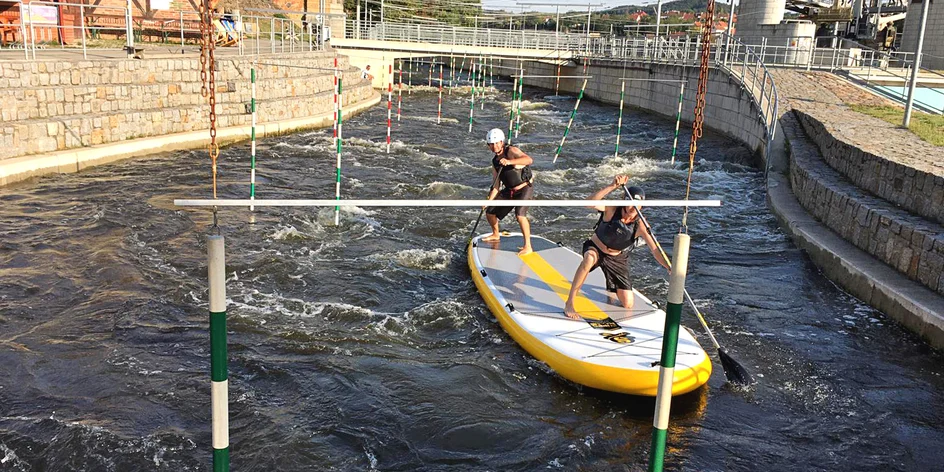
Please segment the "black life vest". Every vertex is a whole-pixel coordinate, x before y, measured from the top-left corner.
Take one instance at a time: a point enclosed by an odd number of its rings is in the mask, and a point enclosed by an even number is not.
[[[599,240],[610,249],[622,251],[635,249],[638,238],[636,235],[639,225],[640,219],[637,217],[629,226],[621,221],[623,211],[625,207],[621,207],[612,217],[610,221],[602,221],[603,216],[602,213],[595,229],[595,233]]]
[[[512,145],[505,145],[501,154],[497,154],[493,157],[492,164],[494,169],[500,173],[500,179],[505,189],[515,188],[524,183],[532,181],[533,175],[529,165],[519,169],[512,165],[502,167],[500,163],[501,159],[508,158],[508,152]]]

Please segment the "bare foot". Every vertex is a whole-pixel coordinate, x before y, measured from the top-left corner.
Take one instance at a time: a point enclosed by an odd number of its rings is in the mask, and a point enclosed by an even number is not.
[[[481,239],[481,241],[486,242],[499,241],[500,239],[500,234],[494,233]]]
[[[533,253],[533,249],[529,246],[526,246],[522,248],[521,247],[519,252],[518,253],[519,256],[522,256]]]
[[[567,303],[564,309],[564,313],[568,318],[579,321],[583,319],[578,314],[571,303]]]

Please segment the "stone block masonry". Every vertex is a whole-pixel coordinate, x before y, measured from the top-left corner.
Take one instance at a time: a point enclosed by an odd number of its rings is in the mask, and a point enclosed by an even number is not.
[[[838,129],[844,125],[798,110],[796,114],[806,133],[818,146],[826,163],[861,188],[884,199],[897,204],[919,215],[944,225],[944,166],[936,170],[929,164],[912,162],[908,164],[896,161],[867,151],[846,141]],[[937,154],[942,150],[929,145],[921,149],[915,149],[915,152]]]
[[[139,61],[117,60],[90,61],[0,62],[0,108],[0,160],[28,155],[50,153],[64,150],[209,129],[209,107],[201,92],[202,87],[199,57],[158,59]],[[257,65],[257,119],[259,123],[300,119],[331,112],[333,108],[333,54],[324,52],[292,54],[291,63],[297,67]],[[250,70],[253,62],[288,63],[284,57],[263,55],[243,58],[217,58],[217,127],[249,126],[252,117],[245,110],[250,101]],[[354,104],[375,96],[368,83],[360,78],[360,71],[348,66],[347,57],[342,57],[339,64],[344,69],[344,104]]]
[[[749,146],[761,160],[765,153],[767,136],[762,116],[749,91],[727,73],[712,69],[709,75],[706,100],[708,104],[705,110],[705,127],[740,140]],[[685,80],[682,117],[689,120],[693,116],[698,77],[698,67],[640,62],[624,62],[620,60],[594,60],[586,73],[592,77],[588,81],[584,97],[615,105],[619,104],[621,79]],[[625,106],[643,109],[674,119],[677,114],[679,83],[640,80],[626,81]],[[556,64],[538,61],[525,61],[525,75],[548,75],[552,78],[526,78],[525,85],[554,90],[557,70]],[[583,79],[560,79],[560,93],[578,94]],[[561,76],[582,76],[582,65],[571,65],[561,68]],[[509,68],[501,71],[511,70],[518,67],[518,60],[504,60],[501,65]]]
[[[903,210],[858,188],[824,162],[812,136],[806,140],[800,120],[801,112],[793,111],[784,115],[780,120],[790,147],[790,178],[794,193],[802,206],[814,217],[849,242],[887,264],[912,280],[919,282],[937,293],[944,295],[944,227]]]

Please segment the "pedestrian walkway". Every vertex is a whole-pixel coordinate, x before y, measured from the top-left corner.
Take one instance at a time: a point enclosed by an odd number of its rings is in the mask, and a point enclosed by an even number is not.
[[[828,72],[810,72],[780,69],[772,69],[771,73],[777,86],[781,113],[796,109],[819,120],[833,136],[862,150],[923,172],[944,178],[944,162],[940,158],[942,148],[926,142],[911,132],[880,119],[856,112],[846,105],[897,105],[892,101],[878,96]]]

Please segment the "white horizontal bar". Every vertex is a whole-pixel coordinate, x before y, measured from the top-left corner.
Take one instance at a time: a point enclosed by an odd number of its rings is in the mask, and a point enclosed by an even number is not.
[[[517,78],[523,77],[526,78],[583,78],[591,78],[594,76],[571,76],[539,75],[527,75],[521,76],[517,75],[513,75],[510,77]]]
[[[478,207],[486,206],[507,207],[521,206],[538,207],[588,207],[592,206],[677,207],[718,207],[722,204],[720,200],[610,200],[394,200],[362,200],[266,199],[174,199],[174,205],[181,207],[238,207],[242,206],[269,207],[333,207],[337,206],[348,207]]]
[[[621,78],[620,81],[636,81],[659,82],[663,82],[678,83],[687,82],[686,80],[668,79],[656,79],[634,78]]]

